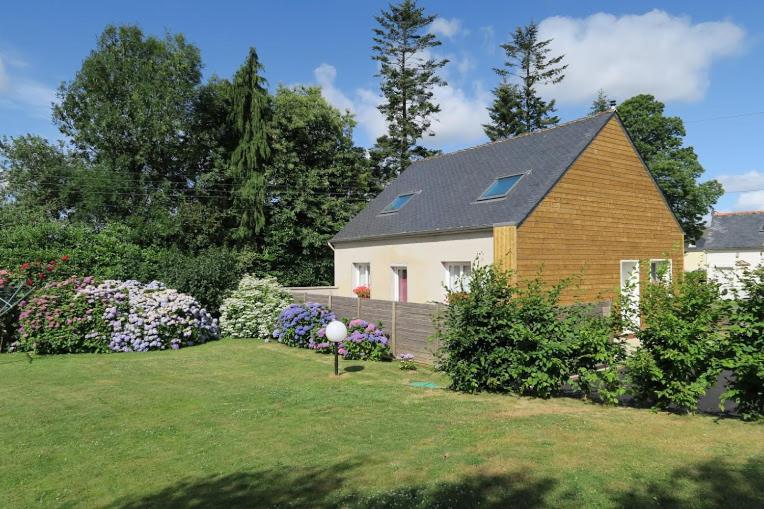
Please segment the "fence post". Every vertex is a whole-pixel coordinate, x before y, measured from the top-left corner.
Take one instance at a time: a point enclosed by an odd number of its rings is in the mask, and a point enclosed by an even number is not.
[[[328,307],[331,311],[332,307],[332,294],[329,294],[328,299]]]
[[[362,304],[361,301],[364,300],[360,297],[357,297],[357,314],[356,318],[361,319],[361,308]]]
[[[307,291],[303,292],[303,302],[304,304],[307,303]]]
[[[394,357],[397,357],[396,344],[397,331],[396,330],[397,325],[396,320],[396,314],[397,316],[396,307],[396,301],[392,301],[391,334],[391,349]]]

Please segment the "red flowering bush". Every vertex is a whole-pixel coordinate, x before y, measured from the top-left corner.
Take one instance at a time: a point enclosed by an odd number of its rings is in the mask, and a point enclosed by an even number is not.
[[[58,269],[60,264],[67,262],[69,258],[65,255],[59,260],[51,260],[47,262],[35,261],[22,263],[16,270],[0,269],[0,316],[6,313],[16,306],[23,298],[36,288],[44,285],[47,281]]]
[[[359,298],[365,299],[369,299],[370,297],[370,288],[364,284],[353,289],[353,293]]]

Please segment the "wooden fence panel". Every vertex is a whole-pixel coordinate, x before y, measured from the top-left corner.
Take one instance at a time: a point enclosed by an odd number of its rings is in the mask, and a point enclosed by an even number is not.
[[[393,353],[396,357],[403,353],[413,353],[416,361],[428,364],[434,364],[435,354],[441,346],[433,337],[435,333],[435,317],[444,309],[442,304],[403,303],[374,299],[358,299],[354,297],[341,297],[310,293],[293,289],[292,294],[296,303],[318,302],[331,308],[339,319],[346,318],[351,319],[358,318],[379,324],[390,339]],[[595,303],[594,309],[597,313],[607,314],[610,310],[610,302]]]
[[[370,322],[375,322],[389,335],[393,334],[392,325],[393,327],[393,319],[392,315],[393,303],[390,301],[374,300],[368,299],[370,300],[361,300],[361,309],[360,318]]]
[[[334,296],[332,299],[332,309],[339,320],[345,318],[351,319],[356,318],[358,314],[357,298],[353,297],[342,297]]]
[[[432,364],[434,360],[434,355],[439,346],[432,339],[435,329],[433,320],[438,311],[438,305],[431,304],[398,303],[396,307],[396,354],[407,353],[412,353],[417,361]]]

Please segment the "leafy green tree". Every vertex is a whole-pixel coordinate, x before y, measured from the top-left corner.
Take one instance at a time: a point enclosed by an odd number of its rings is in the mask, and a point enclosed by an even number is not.
[[[590,115],[592,115],[610,110],[610,99],[606,93],[603,89],[598,89],[597,95],[593,101],[589,111]]]
[[[201,59],[198,49],[185,41],[182,35],[168,35],[163,39],[145,36],[137,26],[108,26],[99,37],[96,47],[85,60],[73,80],[61,85],[59,92],[60,103],[54,107],[53,117],[61,132],[68,137],[78,150],[96,164],[105,164],[114,175],[119,175],[131,185],[121,191],[122,215],[136,212],[152,201],[149,197],[158,192],[172,196],[187,191],[189,182],[196,178],[197,161],[188,161],[187,153],[197,143],[191,126],[201,75]]]
[[[499,139],[507,138],[523,130],[524,126],[518,113],[522,105],[522,95],[517,85],[503,82],[492,91],[495,97],[489,111],[489,116],[492,122],[488,124],[483,124],[484,131],[491,141],[495,141]]]
[[[498,95],[488,111],[494,121],[494,115],[503,120],[503,124],[491,124],[499,130],[503,126],[511,125],[513,129],[503,129],[511,136],[543,129],[559,123],[559,117],[553,115],[555,108],[555,100],[545,101],[538,95],[537,86],[545,84],[556,84],[564,79],[564,71],[568,65],[561,65],[564,55],[549,56],[551,39],[540,41],[538,37],[538,26],[532,22],[524,27],[517,27],[510,42],[500,45],[505,52],[506,60],[503,68],[495,68],[494,71],[504,80],[516,80],[519,85],[519,106],[515,94],[504,94],[503,99]],[[517,117],[519,121],[508,123],[505,117],[510,114]],[[486,127],[486,134],[491,135]],[[501,91],[501,86],[495,90]]]
[[[14,138],[5,138],[0,141],[0,192],[2,196],[1,203],[36,212],[48,218],[57,218],[67,209],[67,196],[72,190],[72,178],[80,169],[81,161],[71,154],[66,152],[62,144],[52,144],[40,136],[27,135]]]
[[[426,135],[433,135],[430,131],[432,116],[440,111],[440,106],[433,102],[433,88],[447,84],[438,74],[438,70],[447,64],[448,60],[436,58],[430,55],[429,50],[441,44],[433,33],[428,32],[428,28],[435,18],[435,15],[425,15],[423,8],[417,6],[415,0],[405,0],[401,3],[392,5],[375,18],[379,26],[373,29],[373,59],[380,64],[381,91],[385,101],[378,108],[387,121],[388,131],[386,135],[379,138],[374,149],[376,160],[381,163],[380,178],[384,181],[399,174],[415,159],[428,156],[434,153],[417,143]]]
[[[664,103],[655,99],[652,95],[642,94],[633,97],[623,102],[618,108],[618,112],[636,147],[658,183],[675,215],[683,228],[688,241],[695,240],[702,235],[704,228],[703,216],[707,214],[723,193],[722,185],[716,180],[698,182],[704,171],[693,148],[683,145],[686,132],[681,118],[664,116]]]
[[[342,114],[326,102],[318,88],[295,87],[291,88],[280,87],[275,95],[271,137],[272,157],[267,169],[268,190],[263,251],[258,262],[283,283],[289,285],[327,284],[333,280],[333,256],[326,242],[366,204],[372,183],[369,165],[363,149],[354,145],[352,135],[355,122],[350,114]]]
[[[241,240],[251,240],[257,238],[265,224],[265,214],[264,210],[266,193],[265,166],[270,154],[267,136],[267,127],[271,113],[270,98],[266,89],[266,80],[260,75],[262,68],[255,49],[251,47],[246,60],[234,77],[232,87],[232,102],[231,119],[237,138],[236,146],[231,155],[231,173],[235,180],[234,201],[234,208],[240,219],[238,227],[234,233],[234,237]]]

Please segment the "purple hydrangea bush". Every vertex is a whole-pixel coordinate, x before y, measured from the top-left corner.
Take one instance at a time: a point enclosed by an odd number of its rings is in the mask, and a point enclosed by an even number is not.
[[[206,342],[219,336],[218,322],[193,297],[168,288],[158,282],[144,284],[137,281],[121,281],[111,280],[96,282],[92,277],[74,278],[46,285],[22,305],[20,316],[20,349],[41,353],[122,352],[174,349]]]
[[[372,360],[377,361],[390,360],[392,356],[388,338],[384,332],[377,324],[360,319],[345,321],[348,329],[348,337],[339,346],[338,353],[348,360]],[[323,353],[328,353],[332,351],[331,343],[322,341],[309,347]],[[320,338],[325,337],[325,329],[321,328],[317,333]]]
[[[336,318],[332,311],[318,303],[311,302],[303,304],[292,304],[283,309],[278,318],[275,329],[272,335],[276,340],[289,346],[305,348],[312,348],[316,344],[323,341],[325,326]]]

